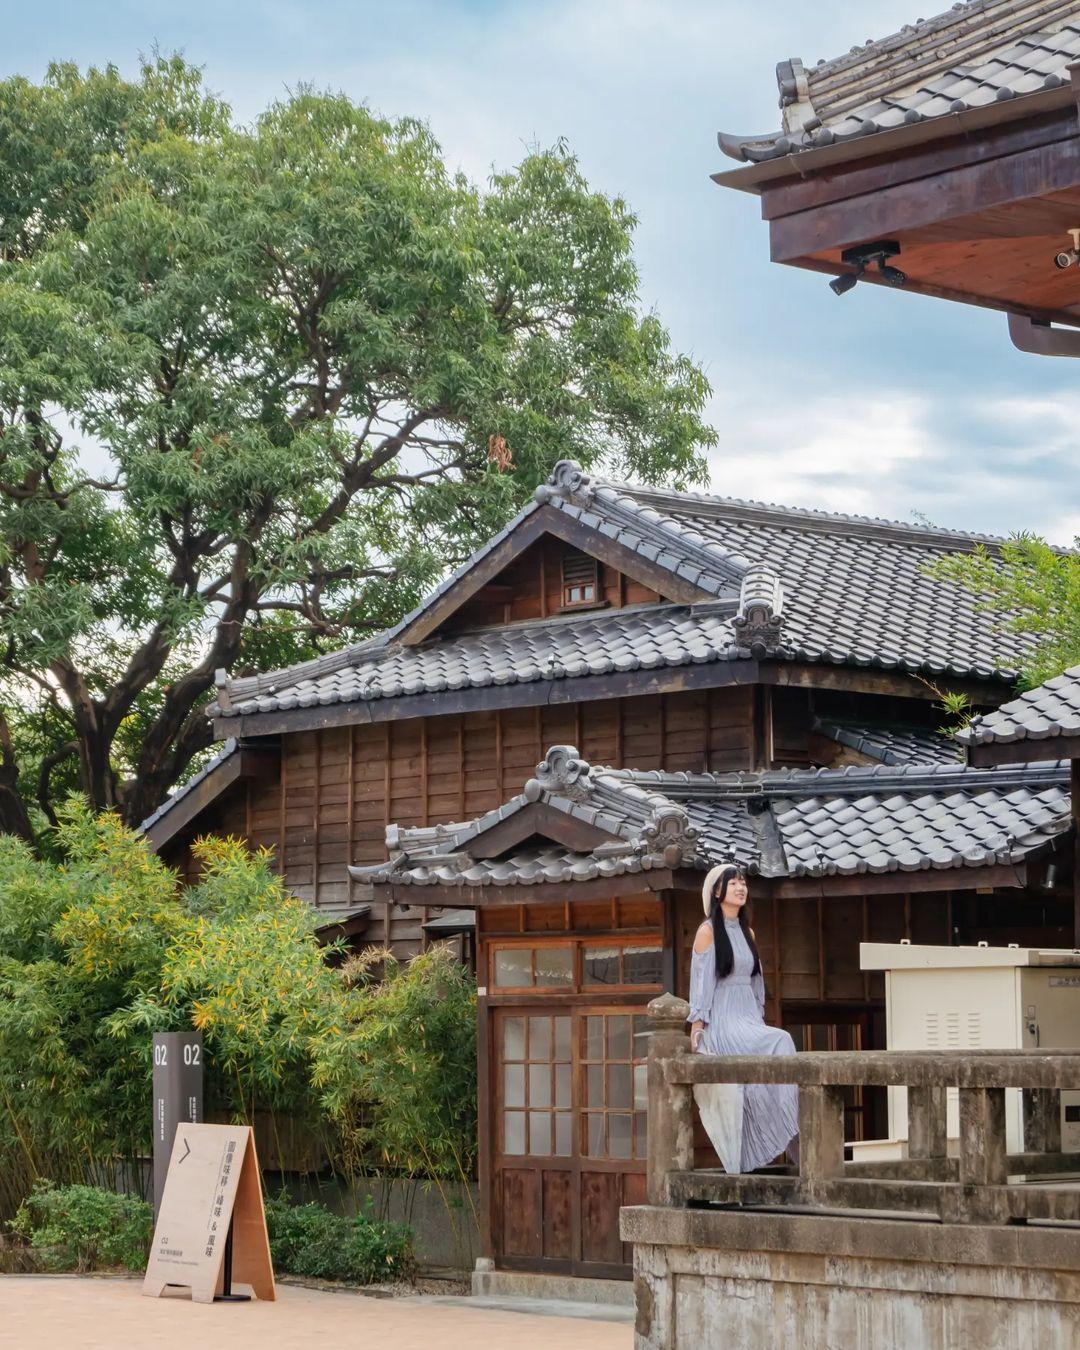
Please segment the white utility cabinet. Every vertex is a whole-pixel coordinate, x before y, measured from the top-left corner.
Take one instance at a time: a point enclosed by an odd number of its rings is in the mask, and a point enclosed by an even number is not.
[[[891,1050],[1043,1049],[1080,1049],[1080,951],[980,946],[959,947],[900,943],[861,943],[861,968],[885,971],[887,1048]],[[1062,1092],[1062,1150],[1080,1152],[1080,1091]],[[889,1142],[906,1141],[908,1130],[906,1088],[888,1088]],[[1018,1089],[1006,1091],[1007,1148],[1010,1153],[1023,1151],[1022,1106]],[[947,1133],[950,1142],[959,1136],[957,1091],[948,1090]],[[884,1146],[887,1141],[871,1141],[858,1147],[858,1157],[871,1157],[872,1142]]]

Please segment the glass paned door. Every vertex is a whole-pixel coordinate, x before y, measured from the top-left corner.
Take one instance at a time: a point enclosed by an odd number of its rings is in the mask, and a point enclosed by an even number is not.
[[[531,1014],[503,1017],[501,1024],[501,1046],[502,1100],[499,1123],[501,1152],[506,1156],[569,1157],[572,1151],[571,1036],[571,1016],[567,1014]]]
[[[644,1016],[627,1012],[585,1012],[581,1018],[581,1149],[583,1156],[593,1159],[644,1159],[646,1155],[646,1066],[644,1061],[646,1020]]]
[[[619,1238],[618,1216],[621,1205],[643,1203],[645,1194],[646,1108],[644,1016],[639,1007],[542,1005],[518,1006],[493,1009],[492,1233],[497,1260],[509,1269],[547,1269],[609,1278],[629,1274],[629,1253]]]

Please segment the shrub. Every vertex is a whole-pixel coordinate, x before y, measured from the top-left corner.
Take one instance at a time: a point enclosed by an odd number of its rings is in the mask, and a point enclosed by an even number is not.
[[[316,1041],[313,1081],[346,1142],[367,1167],[404,1177],[468,1183],[474,1174],[477,1132],[476,1111],[476,983],[448,947],[440,944],[403,965],[387,952],[366,952],[343,967],[343,978],[354,985],[348,1026],[343,1034],[336,1026],[320,1033]]]
[[[12,1231],[30,1243],[38,1267],[51,1271],[83,1271],[119,1268],[139,1271],[146,1265],[153,1229],[152,1206],[134,1197],[84,1185],[55,1186],[49,1181],[38,1182],[18,1211],[11,1225]]]
[[[375,1219],[369,1212],[351,1218],[335,1214],[315,1202],[296,1206],[278,1198],[267,1205],[267,1217],[273,1263],[277,1273],[360,1284],[411,1279],[415,1266],[412,1229],[403,1224]]]

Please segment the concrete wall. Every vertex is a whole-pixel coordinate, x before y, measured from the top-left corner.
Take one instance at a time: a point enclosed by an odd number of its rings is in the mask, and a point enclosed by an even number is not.
[[[635,1242],[636,1350],[698,1350],[723,1344],[724,1350],[769,1350],[778,1346],[880,1350],[1020,1350],[1080,1346],[1080,1230],[1057,1227],[982,1227],[911,1221],[636,1207],[622,1210],[622,1238]]]

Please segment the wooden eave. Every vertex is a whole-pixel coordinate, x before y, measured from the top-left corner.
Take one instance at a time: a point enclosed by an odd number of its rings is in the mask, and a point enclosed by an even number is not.
[[[860,163],[905,157],[909,153],[948,140],[970,137],[979,132],[1072,106],[1074,97],[1067,85],[1053,90],[1036,92],[1018,99],[993,103],[983,108],[971,109],[876,133],[872,137],[851,139],[746,164],[709,175],[716,184],[760,196],[769,185],[788,179],[806,179],[829,175]]]
[[[892,262],[909,278],[902,290],[1022,315],[1038,321],[1080,325],[1080,267],[1055,268],[1053,256],[1070,245],[1068,230],[1080,226],[1080,129],[1073,90],[1068,87],[1003,103],[1009,116],[981,124],[961,135],[951,116],[934,120],[933,135],[915,139],[888,132],[828,149],[846,152],[822,163],[811,150],[784,157],[785,174],[757,181],[773,260],[833,275],[853,272],[840,256],[845,248],[878,240],[897,240],[902,251]],[[865,284],[890,285],[869,268],[860,280]]]
[[[699,891],[704,873],[688,869],[653,869],[619,876],[574,882],[474,886],[379,883],[372,887],[376,902],[391,902],[406,905],[476,908],[602,899],[647,891]],[[752,878],[752,888],[779,899],[838,898],[863,895],[906,894],[966,890],[1021,889],[1027,885],[1027,863],[1007,865],[836,875],[817,878]]]
[[[993,742],[968,746],[967,755],[969,764],[975,767],[987,767],[999,765],[1056,760],[1080,760],[1080,738],[1072,735],[1040,740],[1027,738],[1005,742]]]
[[[220,717],[214,720],[214,737],[255,736],[522,707],[575,704],[598,700],[683,692],[688,690],[757,685],[843,690],[926,700],[931,696],[925,682],[915,674],[851,665],[756,660],[747,658],[592,676],[583,676],[463,689]],[[1012,677],[983,680],[934,675],[951,690],[966,693],[974,705],[996,707],[1013,684]]]
[[[673,888],[673,873],[669,868],[656,868],[585,881],[523,884],[466,886],[462,885],[414,885],[389,882],[372,884],[375,902],[390,902],[410,906],[451,906],[455,908],[480,908],[598,900],[650,891],[659,892]]]
[[[241,746],[217,765],[189,790],[185,792],[143,831],[143,837],[154,851],[158,851],[195,821],[200,814],[227,794],[235,785],[244,780],[259,778],[278,771],[280,756],[277,749]]]

